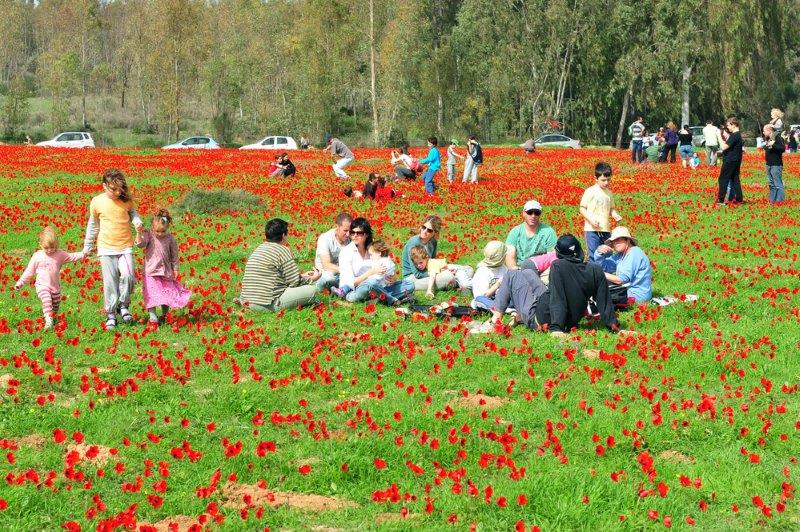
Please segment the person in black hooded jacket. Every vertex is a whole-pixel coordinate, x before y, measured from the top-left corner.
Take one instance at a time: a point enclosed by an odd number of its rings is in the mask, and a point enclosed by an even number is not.
[[[607,279],[601,267],[597,264],[584,262],[584,255],[579,240],[571,234],[565,234],[558,238],[555,249],[558,259],[553,262],[550,268],[549,291],[541,296],[536,306],[536,321],[540,327],[546,326],[551,333],[563,334],[577,326],[587,308],[589,299],[593,298],[597,306],[602,322],[613,331],[620,330],[614,309]]]

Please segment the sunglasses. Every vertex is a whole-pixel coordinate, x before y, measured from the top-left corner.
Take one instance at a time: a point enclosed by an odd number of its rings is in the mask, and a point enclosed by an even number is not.
[[[350,230],[349,233],[351,235],[364,235],[365,233],[365,231],[361,230]]]
[[[539,209],[531,209],[524,212],[529,215],[534,215],[538,216],[541,215],[542,211]]]
[[[424,225],[422,225],[421,228],[421,230],[429,233],[434,233],[436,232],[435,229],[429,227]]]

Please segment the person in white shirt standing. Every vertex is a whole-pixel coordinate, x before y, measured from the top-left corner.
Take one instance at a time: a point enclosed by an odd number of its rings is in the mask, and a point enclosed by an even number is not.
[[[710,119],[706,121],[706,126],[703,128],[704,142],[707,159],[707,164],[710,166],[715,166],[716,164],[719,147],[720,129],[714,125],[713,120]]]

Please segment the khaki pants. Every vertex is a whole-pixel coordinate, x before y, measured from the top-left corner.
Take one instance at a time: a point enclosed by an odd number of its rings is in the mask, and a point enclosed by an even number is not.
[[[313,284],[311,285],[305,285],[287,288],[278,300],[274,301],[271,305],[265,306],[253,303],[249,303],[249,307],[254,310],[276,312],[285,309],[294,309],[300,306],[307,306],[316,302],[316,297],[318,290],[317,286]]]

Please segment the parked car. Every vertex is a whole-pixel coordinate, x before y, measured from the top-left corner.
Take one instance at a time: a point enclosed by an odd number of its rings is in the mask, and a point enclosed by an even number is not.
[[[293,138],[288,136],[268,136],[258,142],[240,147],[241,150],[253,150],[257,149],[276,150],[294,150],[298,149],[297,144]]]
[[[164,146],[161,148],[167,150],[174,149],[219,149],[220,147],[218,143],[212,138],[208,136],[192,136],[173,144]]]
[[[36,144],[37,146],[52,147],[85,148],[96,147],[90,133],[82,132],[64,132],[49,140],[40,142]]]
[[[536,147],[548,147],[557,148],[559,147],[576,149],[581,148],[580,141],[571,138],[561,134],[548,134],[540,137],[535,141]]]
[[[705,138],[703,132],[704,126],[690,126],[689,129],[692,135],[692,142],[693,146],[699,147],[703,147],[705,144]]]

